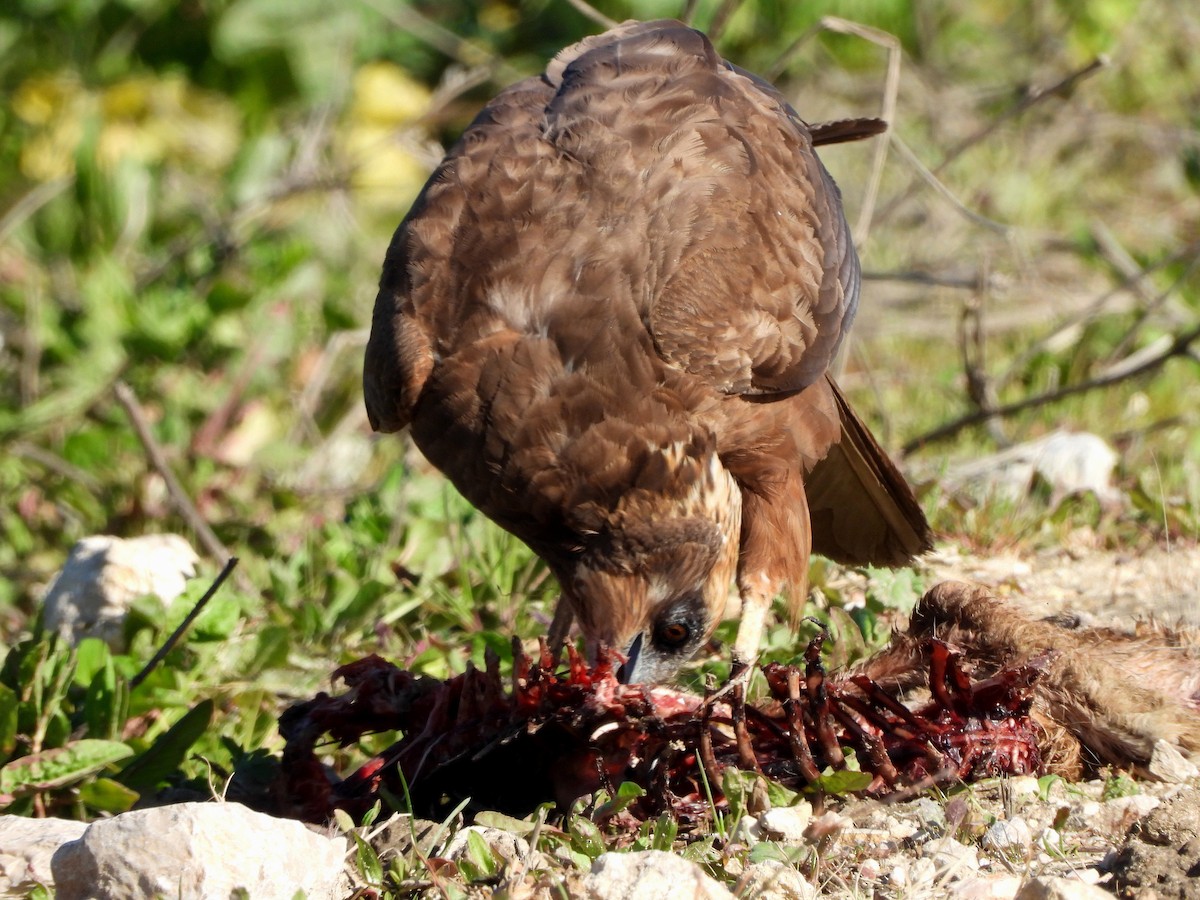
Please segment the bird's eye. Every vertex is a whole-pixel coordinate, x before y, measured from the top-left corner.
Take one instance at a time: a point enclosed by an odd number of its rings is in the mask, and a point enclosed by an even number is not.
[[[656,635],[656,643],[672,649],[680,647],[687,643],[692,630],[684,622],[671,622],[659,626]]]

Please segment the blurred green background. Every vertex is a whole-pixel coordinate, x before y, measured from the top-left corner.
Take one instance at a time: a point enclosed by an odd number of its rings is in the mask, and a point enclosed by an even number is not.
[[[375,650],[440,675],[518,632],[529,639],[544,628],[555,586],[524,548],[480,519],[397,438],[373,439],[360,403],[359,364],[382,257],[391,233],[437,160],[487,98],[598,26],[564,0],[522,2],[247,0],[10,0],[0,12],[0,425],[0,636],[10,643],[30,634],[40,592],[80,536],[192,530],[176,510],[113,390],[119,380],[129,384],[169,465],[221,542],[242,559],[239,586],[227,586],[201,626],[133,700],[147,743],[200,697],[213,697],[226,723],[205,752],[222,763],[272,740],[276,696],[309,691],[337,663]],[[844,384],[892,450],[990,399],[1006,403],[1097,377],[1168,346],[1200,321],[1200,10],[1174,0],[896,0],[703,2],[695,10],[700,27],[730,12],[717,48],[732,61],[773,78],[809,121],[878,114],[887,102],[889,59],[900,64],[890,143],[848,145],[822,153],[841,185],[868,275],[857,332],[845,360]],[[1100,548],[1200,536],[1200,439],[1196,412],[1197,352],[1186,345],[1146,375],[924,445],[906,459],[941,536],[974,552],[1045,546],[1082,531]],[[943,466],[1062,425],[1098,432],[1121,452],[1120,484],[1133,503],[1113,512],[1087,498],[970,505],[935,488]],[[149,606],[116,670],[131,675],[163,639],[168,619]],[[681,2],[600,3],[614,20],[680,15]],[[974,400],[966,368],[987,382]],[[206,577],[225,561],[208,554]],[[100,663],[76,678],[81,691]]]

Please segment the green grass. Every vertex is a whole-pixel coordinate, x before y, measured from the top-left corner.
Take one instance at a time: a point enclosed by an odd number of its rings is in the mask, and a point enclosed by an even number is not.
[[[389,20],[369,4],[351,9],[235,0],[178,9],[175,4],[20,0],[0,16],[0,154],[0,632],[9,649],[0,687],[0,786],[5,812],[98,816],[170,785],[205,792],[280,751],[275,718],[287,702],[326,687],[333,667],[375,652],[439,678],[545,631],[557,589],[547,571],[524,547],[480,517],[399,438],[371,438],[362,412],[357,370],[384,247],[431,164],[488,95],[593,28],[564,2],[441,3],[428,21]],[[825,12],[855,19],[898,35],[905,52],[894,133],[931,169],[962,141],[1104,51],[1111,63],[1064,94],[1036,102],[963,151],[938,177],[963,208],[1003,224],[1003,233],[966,216],[892,150],[862,260],[868,273],[990,278],[987,293],[882,278],[868,281],[843,384],[892,449],[969,410],[957,330],[966,301],[983,303],[983,366],[1001,403],[1085,380],[1200,318],[1194,235],[1200,232],[1197,19],[1180,3],[1113,0],[1079,14],[1070,3],[790,4],[748,0],[734,16],[720,48],[738,63],[764,71]],[[1200,539],[1200,434],[1193,397],[1198,368],[1195,348],[1147,375],[1005,419],[1001,428],[1015,442],[1064,426],[1098,432],[1122,452],[1118,482],[1132,503],[1116,514],[1087,499],[974,504],[943,493],[931,482],[945,464],[996,450],[995,438],[979,427],[915,452],[907,462],[932,478],[922,497],[939,535],[976,553],[1046,548],[1087,527],[1110,549]],[[121,654],[89,642],[73,652],[38,630],[38,598],[76,539],[91,534],[190,533],[113,392],[118,379],[130,385],[184,490],[241,566],[194,627],[143,685],[124,689],[225,561],[210,557],[187,594],[167,613],[151,598],[136,607]],[[806,118],[873,114],[884,86],[884,54],[874,44],[826,33],[802,45],[780,79]],[[836,634],[829,661],[840,665],[880,644],[925,586],[912,574],[869,573],[865,597],[851,596],[835,569],[818,560],[812,574]],[[578,815],[558,827],[536,820],[509,828],[536,834],[548,859],[584,867],[611,839]],[[856,222],[873,153],[853,145],[824,153]],[[430,880],[420,854],[375,863],[360,846],[360,867],[384,887]],[[442,893],[494,877],[497,861],[476,844]],[[767,657],[793,659],[814,631],[779,625],[767,634]],[[729,848],[710,838],[681,850],[719,874],[729,861]],[[478,84],[433,107],[430,98],[465,69],[480,65]],[[677,847],[669,822],[649,823],[633,846]],[[719,653],[684,674],[686,684],[723,671]],[[1060,326],[1112,291],[1073,331],[1055,338]],[[20,762],[50,749],[51,775]],[[1149,272],[1135,287],[1117,292],[1132,266]],[[676,14],[679,4],[660,2],[640,14]],[[633,7],[612,2],[603,11],[621,20]],[[700,3],[702,23],[718,4]]]

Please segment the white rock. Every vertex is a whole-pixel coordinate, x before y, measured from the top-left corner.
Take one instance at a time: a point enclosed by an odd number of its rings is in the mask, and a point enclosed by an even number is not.
[[[933,863],[938,877],[953,876],[963,876],[975,873],[979,869],[978,855],[975,848],[964,844],[949,836],[926,844],[921,849],[922,857]]]
[[[1045,827],[1038,837],[1037,842],[1039,847],[1053,854],[1059,854],[1063,852],[1065,846],[1063,836],[1061,832],[1051,827]]]
[[[1011,875],[1003,875],[994,877],[975,877],[954,883],[954,897],[958,900],[1011,900],[1015,897],[1021,886],[1022,880],[1019,876]]]
[[[1005,780],[1004,784],[1011,795],[1015,798],[1040,795],[1041,786],[1037,777],[1030,775],[1024,776],[1014,776]]]
[[[811,900],[819,895],[817,889],[804,878],[796,869],[776,860],[766,860],[749,865],[744,874],[738,881],[737,890],[737,897],[752,897],[758,900]]]
[[[674,854],[661,851],[641,851],[629,853],[608,852],[599,856],[593,864],[591,871],[582,881],[582,897],[588,900],[734,900],[734,895],[726,888],[707,875],[701,867]]]
[[[88,826],[83,822],[54,818],[33,819],[26,816],[0,816],[0,897],[23,897],[38,883],[52,888],[53,882],[50,862],[53,854],[63,843],[77,839]]]
[[[992,495],[1018,502],[1027,495],[1036,477],[1043,479],[1050,487],[1054,504],[1072,494],[1091,492],[1106,506],[1121,506],[1125,497],[1112,483],[1112,472],[1120,457],[1101,437],[1085,432],[1055,431],[1043,437],[1008,448],[998,453],[952,467],[942,479],[943,488],[956,492],[964,490],[977,494]]]
[[[763,831],[776,838],[789,842],[800,843],[805,842],[805,832],[812,819],[812,808],[809,802],[801,800],[794,806],[773,808],[763,813],[757,819]]]
[[[882,875],[882,867],[878,859],[868,858],[861,861],[858,867],[858,876],[863,879],[870,881],[877,881]]]
[[[468,849],[469,835],[473,833],[478,835],[493,852],[502,867],[527,858],[530,854],[530,845],[524,838],[499,828],[472,825],[457,831],[442,854],[446,859],[457,860],[467,855]]]
[[[751,846],[766,839],[758,818],[746,814],[738,820],[730,834],[730,840],[735,843]]]
[[[129,812],[92,823],[79,839],[63,844],[53,856],[51,865],[59,900],[122,900],[160,895],[187,900],[229,897],[234,890],[243,889],[255,900],[291,900],[300,890],[308,900],[339,900],[350,892],[343,871],[347,839],[316,834],[297,821],[273,818],[234,803],[191,803]]]
[[[193,576],[199,558],[189,543],[178,535],[162,534],[125,539],[104,534],[83,538],[73,546],[63,567],[49,587],[43,599],[45,627],[74,644],[86,637],[99,637],[115,649],[122,649],[124,619],[134,600],[144,595],[156,595],[168,605],[185,590],[187,579]]]
[[[1040,877],[1032,879],[1024,884],[1013,900],[1112,900],[1112,894],[1095,885],[1073,878]]]
[[[919,827],[911,821],[889,816],[885,821],[885,827],[890,837],[896,840],[903,840],[913,836],[920,831]]]
[[[1151,758],[1148,767],[1150,774],[1162,781],[1170,783],[1183,783],[1200,776],[1200,768],[1190,761],[1173,745],[1165,740],[1161,739],[1154,744]]]
[[[1137,794],[1110,799],[1102,803],[1098,812],[1094,819],[1087,823],[1094,832],[1101,835],[1121,836],[1134,824],[1160,805],[1161,801],[1157,798],[1144,794]]]
[[[1015,817],[1009,820],[998,820],[988,827],[981,840],[982,846],[988,850],[1009,856],[1016,855],[1024,856],[1031,848],[1033,837],[1029,825],[1021,817]]]

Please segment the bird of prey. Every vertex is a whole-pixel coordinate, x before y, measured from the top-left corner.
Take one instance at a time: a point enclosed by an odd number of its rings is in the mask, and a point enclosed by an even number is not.
[[[635,683],[666,681],[710,638],[735,582],[743,607],[735,652],[746,660],[756,656],[768,604],[782,589],[803,600],[811,550],[850,564],[901,565],[929,547],[930,531],[911,490],[849,406],[827,371],[855,315],[861,275],[837,188],[812,148],[882,131],[875,119],[809,127],[771,85],[721,59],[705,35],[674,21],[629,22],[563,50],[540,76],[520,81],[489,102],[438,167],[396,231],[386,256],[365,359],[364,397],[373,428],[391,432],[410,426],[416,445],[478,509],[528,544],[549,566],[590,647],[609,646],[626,656],[620,678]]]

